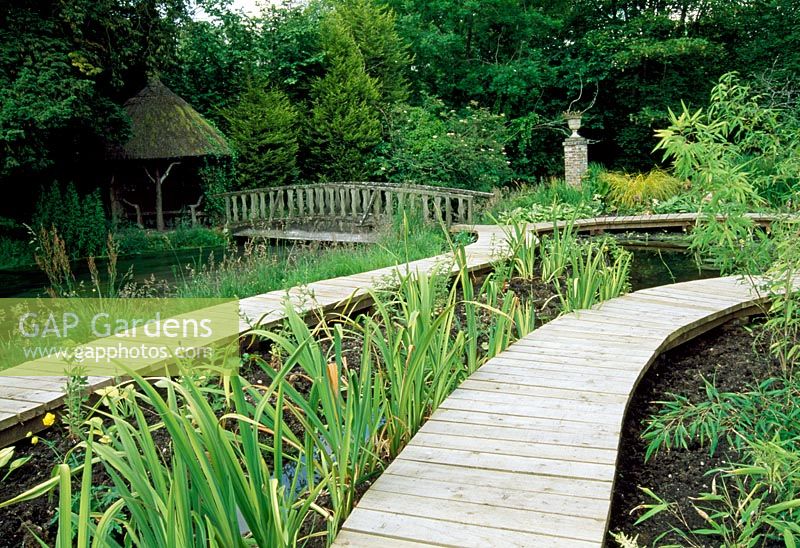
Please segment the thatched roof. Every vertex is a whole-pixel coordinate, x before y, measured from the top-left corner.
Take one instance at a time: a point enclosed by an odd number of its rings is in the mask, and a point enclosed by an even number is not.
[[[158,78],[151,78],[146,87],[125,103],[124,107],[132,122],[132,137],[127,143],[111,152],[112,156],[121,159],[143,160],[154,159],[173,159],[211,155],[230,155],[231,151],[225,137],[184,100],[166,87]]]

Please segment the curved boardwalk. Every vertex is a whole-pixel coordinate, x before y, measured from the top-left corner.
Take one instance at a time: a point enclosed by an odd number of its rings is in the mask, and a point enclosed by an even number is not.
[[[458,268],[452,264],[452,254],[446,253],[439,256],[363,273],[316,282],[286,290],[278,290],[240,300],[240,332],[244,333],[256,325],[266,328],[278,325],[284,318],[284,308],[287,301],[293,304],[298,311],[308,314],[362,308],[369,305],[369,289],[381,285],[398,269],[409,271],[429,271],[435,268],[448,268],[455,272]],[[27,377],[23,375],[14,376],[13,369],[0,372],[0,448],[24,436],[27,431],[41,428],[41,423],[36,419],[49,410],[60,407],[64,400],[65,377]],[[580,230],[628,229],[634,230],[664,227],[690,227],[696,220],[696,214],[670,214],[663,215],[600,217],[575,221],[575,227]],[[465,247],[467,263],[470,270],[485,269],[505,254],[504,235],[500,227],[480,225],[476,226],[465,225],[459,227],[476,233],[477,241]],[[115,380],[109,377],[89,377],[89,389],[94,390],[110,384]],[[553,224],[548,222],[528,226],[533,233],[552,232]],[[754,216],[756,222],[765,223],[770,221],[768,216]]]
[[[737,315],[752,313],[764,299],[751,290],[751,284],[729,277],[681,283],[644,290],[605,302],[599,306],[560,317],[519,340],[468,378],[439,408],[368,491],[343,526],[334,546],[374,547],[428,545],[470,547],[504,546],[562,547],[603,546],[606,534],[620,435],[627,404],[639,380],[658,354]]]

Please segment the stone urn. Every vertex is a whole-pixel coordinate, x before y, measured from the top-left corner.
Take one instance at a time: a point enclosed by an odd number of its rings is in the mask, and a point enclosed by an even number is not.
[[[581,119],[582,115],[577,112],[564,112],[564,117],[567,121],[569,129],[573,132],[570,137],[579,137],[578,131],[581,126]]]

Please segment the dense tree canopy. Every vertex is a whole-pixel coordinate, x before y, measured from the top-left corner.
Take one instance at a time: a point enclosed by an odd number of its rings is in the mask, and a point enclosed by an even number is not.
[[[0,176],[10,181],[35,181],[30,187],[49,186],[54,179],[91,181],[86,190],[102,183],[100,167],[106,142],[125,140],[129,126],[119,105],[143,85],[149,72],[155,72],[172,89],[238,141],[241,185],[259,170],[259,147],[270,141],[264,121],[293,122],[284,148],[269,144],[270,155],[292,167],[264,185],[329,177],[423,177],[432,170],[410,163],[416,151],[441,149],[442,144],[421,143],[443,112],[452,112],[452,120],[473,119],[469,112],[486,112],[473,131],[497,136],[495,116],[503,115],[502,141],[509,170],[460,182],[466,187],[538,179],[561,171],[562,112],[569,108],[584,111],[584,134],[592,139],[591,158],[614,168],[645,169],[661,159],[653,154],[655,128],[666,125],[668,109],[679,110],[681,101],[700,106],[721,74],[736,69],[745,80],[795,88],[800,67],[800,15],[792,0],[315,0],[299,5],[268,7],[259,17],[249,18],[230,10],[226,0],[202,0],[208,18],[191,18],[192,5],[183,0],[75,0],[70,2],[12,0],[0,16]],[[405,109],[428,122],[418,131],[403,132],[394,114]],[[239,113],[255,123],[254,107],[267,109],[261,128],[223,113]],[[455,156],[472,153],[476,159],[486,152],[467,146]],[[271,100],[253,96],[254,81]],[[249,131],[260,144],[243,142]],[[340,38],[332,40],[330,29],[335,27]],[[468,141],[480,148],[481,138]]]

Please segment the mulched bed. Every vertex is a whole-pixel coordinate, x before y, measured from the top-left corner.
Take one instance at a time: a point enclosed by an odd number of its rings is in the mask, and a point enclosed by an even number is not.
[[[778,365],[766,357],[766,350],[755,344],[754,336],[742,321],[732,321],[659,357],[643,379],[629,407],[623,428],[609,531],[614,532],[622,531],[631,536],[638,536],[640,546],[651,546],[658,535],[669,529],[670,519],[665,512],[637,526],[633,525],[645,510],[637,509],[641,504],[654,502],[637,487],[648,487],[665,500],[676,502],[691,529],[704,527],[704,522],[691,505],[689,498],[710,490],[711,477],[705,474],[709,470],[737,460],[735,452],[722,443],[713,457],[707,448],[691,447],[687,450],[660,451],[645,465],[644,458],[647,444],[639,437],[644,430],[642,422],[661,408],[655,401],[667,399],[669,394],[683,395],[695,402],[706,400],[703,378],[712,381],[721,392],[745,391],[749,387],[780,372]],[[673,544],[684,545],[677,536],[666,536],[657,545]]]

